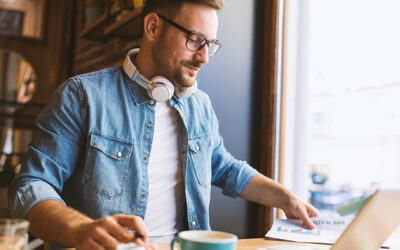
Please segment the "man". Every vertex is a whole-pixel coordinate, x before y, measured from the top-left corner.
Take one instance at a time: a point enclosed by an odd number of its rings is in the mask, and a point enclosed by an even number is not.
[[[199,70],[219,48],[220,44],[216,39],[218,21],[217,12],[222,6],[222,0],[148,0],[143,13],[143,39],[140,50],[131,51],[122,66],[90,73],[71,78],[58,89],[47,106],[37,120],[37,131],[21,171],[12,184],[9,194],[11,211],[14,216],[27,217],[31,224],[31,232],[47,241],[65,245],[72,245],[79,249],[113,249],[118,243],[133,241],[146,245],[148,237],[154,242],[169,242],[179,230],[209,230],[209,205],[211,184],[221,187],[224,193],[231,196],[237,196],[266,205],[282,208],[288,217],[301,218],[307,227],[314,227],[309,217],[319,214],[315,208],[301,201],[281,185],[260,174],[246,163],[235,159],[226,151],[218,131],[218,123],[207,95],[196,87],[196,77]],[[139,238],[126,228],[134,229],[145,237]]]

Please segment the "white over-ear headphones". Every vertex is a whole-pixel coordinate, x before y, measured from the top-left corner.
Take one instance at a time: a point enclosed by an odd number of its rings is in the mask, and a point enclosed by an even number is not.
[[[136,80],[142,87],[146,89],[150,97],[155,101],[160,102],[164,102],[168,100],[172,97],[174,93],[181,98],[187,98],[193,95],[197,89],[197,80],[192,87],[184,88],[175,87],[172,82],[165,77],[161,76],[155,76],[150,80],[143,76],[139,72],[131,60],[131,57],[139,52],[138,47],[129,51],[123,63],[123,68],[125,72],[132,80]]]

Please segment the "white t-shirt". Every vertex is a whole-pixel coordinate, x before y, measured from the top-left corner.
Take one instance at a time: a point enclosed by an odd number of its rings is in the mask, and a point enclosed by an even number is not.
[[[178,138],[177,111],[170,106],[169,102],[157,102],[155,109],[154,134],[149,161],[148,169],[149,183],[149,192],[147,208],[144,220],[148,230],[150,238],[149,241],[155,243],[169,243],[174,237],[177,232],[181,230],[183,217],[184,201],[184,184],[181,164],[179,159]]]

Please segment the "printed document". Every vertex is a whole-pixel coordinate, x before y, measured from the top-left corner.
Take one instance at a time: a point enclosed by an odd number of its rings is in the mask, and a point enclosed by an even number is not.
[[[354,218],[354,216],[347,216],[345,217],[315,217],[311,218],[316,226],[313,230],[306,229],[301,220],[295,219],[291,219],[287,220],[283,219],[279,219],[275,220],[271,228],[264,237],[297,242],[312,243],[334,244]],[[400,225],[391,236],[385,242],[382,246],[400,247]]]
[[[345,229],[351,222],[354,216],[350,217],[331,217],[333,218],[315,217],[311,218],[316,226],[316,228],[312,230],[306,229],[305,228],[301,220],[295,219],[283,220],[285,219],[277,219],[273,224],[271,230],[267,231],[266,237],[277,239],[281,239],[290,241],[312,243],[322,243],[333,244],[338,239]]]

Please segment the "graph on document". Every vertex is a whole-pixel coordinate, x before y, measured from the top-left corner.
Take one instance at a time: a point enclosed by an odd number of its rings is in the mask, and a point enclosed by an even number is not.
[[[300,235],[320,236],[321,232],[320,230],[315,230],[299,229],[287,228],[279,226],[277,229],[277,232],[290,233]]]

